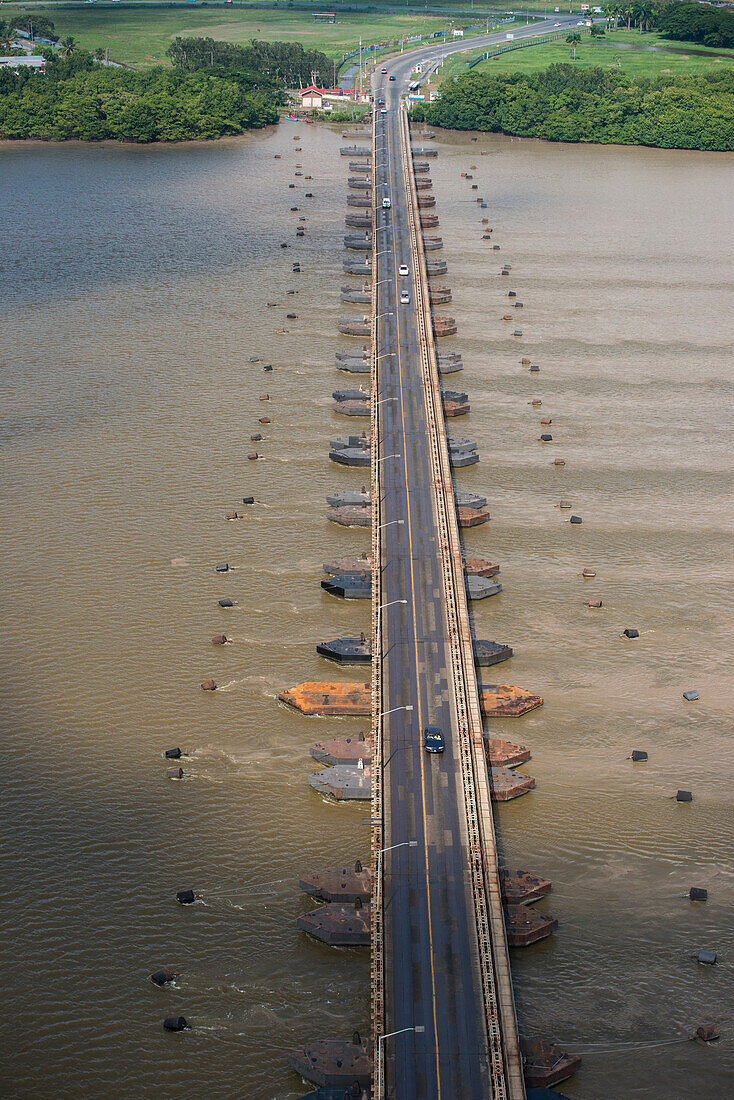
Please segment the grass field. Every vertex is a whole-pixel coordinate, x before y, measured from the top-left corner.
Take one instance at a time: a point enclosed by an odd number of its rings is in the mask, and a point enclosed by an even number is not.
[[[580,67],[618,68],[627,75],[655,77],[661,73],[686,74],[717,70],[734,65],[734,50],[710,49],[698,45],[666,40],[654,33],[641,34],[637,31],[611,31],[602,39],[595,41],[585,34],[580,45],[576,47],[576,60],[572,63]],[[562,39],[555,42],[520,49],[478,64],[471,71],[475,73],[488,71],[535,72],[559,62],[571,62],[571,47]],[[467,72],[466,62],[478,56],[479,51],[473,51],[462,59],[445,64],[442,80]]]
[[[344,14],[333,24],[315,24],[311,13],[270,9],[191,9],[148,8],[126,6],[115,9],[107,8],[63,9],[50,7],[42,11],[53,20],[58,36],[73,35],[80,47],[91,50],[109,47],[111,59],[126,64],[141,66],[166,62],[165,51],[175,36],[197,35],[246,44],[252,39],[300,41],[305,48],[318,48],[333,59],[338,59],[359,44],[360,35],[365,45],[412,35],[429,33],[447,27],[451,19],[388,12],[381,14]],[[3,15],[6,19],[20,10],[3,5]]]

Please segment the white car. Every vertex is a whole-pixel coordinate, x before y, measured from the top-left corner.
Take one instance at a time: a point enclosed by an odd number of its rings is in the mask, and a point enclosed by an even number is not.
[[[398,272],[400,276],[408,276],[409,272],[408,266],[405,264],[401,264],[399,267]]]
[[[383,75],[387,74],[387,70],[384,66],[381,70],[381,72]]]
[[[390,209],[391,205],[391,200],[389,197],[385,197],[382,201],[382,205],[383,209]]]
[[[400,296],[400,304],[410,304],[410,299],[409,294],[406,292],[402,292]]]
[[[380,110],[381,115],[383,115],[387,114],[387,108],[385,107],[381,107]]]

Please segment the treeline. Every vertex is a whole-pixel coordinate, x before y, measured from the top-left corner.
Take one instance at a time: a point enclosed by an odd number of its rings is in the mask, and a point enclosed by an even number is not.
[[[633,144],[669,148],[716,150],[734,150],[734,74],[731,70],[692,76],[627,77],[618,70],[580,69],[567,63],[554,65],[539,73],[469,73],[454,81],[443,82],[440,99],[429,106],[418,103],[411,112],[413,118],[427,121],[432,125],[462,130],[475,130],[541,138],[552,141]]]
[[[163,70],[144,72],[101,66],[85,51],[75,50],[66,57],[48,54],[45,71],[0,69],[0,137],[13,139],[30,138],[59,141],[74,139],[93,141],[109,139],[131,142],[176,141],[214,138],[277,122],[282,92],[257,74],[194,72]]]
[[[272,80],[287,86],[315,83],[319,85],[330,85],[333,78],[332,66],[325,54],[316,50],[305,50],[301,44],[296,42],[266,42],[253,39],[247,46],[203,37],[177,37],[166,51],[176,67],[185,71],[197,71],[203,68],[220,68],[230,71],[245,71],[262,74]]]
[[[660,20],[660,31],[671,39],[695,42],[710,47],[721,47],[734,48],[734,12],[715,8],[707,5],[696,3],[681,3],[668,6],[663,13]]]

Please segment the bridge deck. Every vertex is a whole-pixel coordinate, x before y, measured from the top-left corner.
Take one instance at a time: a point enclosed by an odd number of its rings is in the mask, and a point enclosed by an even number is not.
[[[388,113],[375,116],[375,224],[373,318],[373,535],[375,551],[373,679],[376,842],[382,874],[376,877],[375,978],[376,1095],[395,1098],[524,1097],[500,896],[488,785],[481,750],[481,728],[434,350],[426,318],[427,284],[417,221],[407,130],[395,85],[378,76],[375,95],[387,99]],[[447,745],[442,755],[428,755],[423,748],[423,728],[440,725]],[[381,209],[384,196],[391,197],[391,210]],[[408,265],[409,276],[398,275],[400,264]],[[408,305],[399,301],[403,290],[411,297]]]

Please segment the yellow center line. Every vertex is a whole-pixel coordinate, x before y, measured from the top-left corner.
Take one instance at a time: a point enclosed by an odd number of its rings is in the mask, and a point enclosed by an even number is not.
[[[397,350],[400,396],[400,404],[403,440],[403,461],[405,477],[408,534],[410,557],[410,570],[413,619],[413,637],[416,673],[416,691],[418,704],[419,738],[423,723],[418,667],[419,663],[419,651],[417,631],[416,598],[409,481],[406,449],[407,445],[404,402],[402,361],[400,339],[399,291],[395,221],[394,217],[390,220],[393,243],[393,263],[395,287]],[[421,795],[424,836],[424,853],[432,992],[432,1001],[438,1100],[441,1098],[441,1090],[435,970],[432,928],[431,895],[428,852],[428,839],[424,755],[420,748]],[[392,181],[392,162],[389,140],[386,145],[388,161],[388,181]]]

